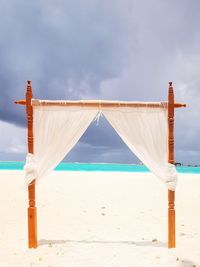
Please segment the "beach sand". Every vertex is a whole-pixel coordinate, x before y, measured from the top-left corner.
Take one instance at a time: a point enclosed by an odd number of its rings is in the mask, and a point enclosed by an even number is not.
[[[167,212],[168,204],[166,186],[150,173],[97,172],[53,172],[47,177],[39,182],[36,188],[38,215],[38,233],[39,247],[35,249],[27,249],[27,192],[24,188],[24,171],[0,171],[0,266],[5,267],[109,267],[139,267],[162,266],[177,267],[200,266],[200,175],[180,174],[176,194],[176,228],[177,248],[168,250],[167,245]]]

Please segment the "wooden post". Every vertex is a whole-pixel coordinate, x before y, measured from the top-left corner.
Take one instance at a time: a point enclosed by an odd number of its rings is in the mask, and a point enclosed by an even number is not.
[[[169,82],[168,102],[168,162],[172,164],[174,164],[174,92],[172,82]],[[168,248],[175,248],[176,243],[175,238],[175,207],[174,209],[175,203],[175,191],[168,190]]]
[[[37,210],[35,206],[35,180],[30,183],[28,189],[29,193],[29,197],[28,218],[28,238],[29,248],[36,248],[37,246]],[[26,100],[26,109],[27,119],[28,139],[28,150],[29,154],[34,152],[33,143],[34,142],[33,135],[33,111],[31,103],[31,100],[33,96],[32,93],[31,82],[27,80]]]

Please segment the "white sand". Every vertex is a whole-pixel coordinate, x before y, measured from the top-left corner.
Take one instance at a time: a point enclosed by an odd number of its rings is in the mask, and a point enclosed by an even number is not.
[[[38,230],[38,239],[40,244],[37,249],[27,249],[27,192],[23,189],[24,181],[24,173],[20,171],[0,171],[0,200],[1,204],[0,211],[0,266],[5,267],[94,267],[98,266],[107,267],[135,267],[168,266],[173,267],[200,266],[200,175],[179,175],[179,181],[176,194],[177,230],[177,248],[169,250],[167,246],[167,191],[164,185],[151,174],[131,173],[97,172],[53,172],[48,178],[40,182],[37,186]],[[154,238],[157,242],[151,242]]]

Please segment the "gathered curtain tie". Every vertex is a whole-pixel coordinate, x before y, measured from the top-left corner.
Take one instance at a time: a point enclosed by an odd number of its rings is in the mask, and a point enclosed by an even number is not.
[[[175,191],[176,186],[177,184],[178,174],[174,165],[169,163],[166,163],[165,172],[165,178],[166,176],[165,182],[169,190]]]
[[[34,154],[30,153],[28,153],[26,158],[26,162],[24,168],[26,175],[26,183],[29,184],[35,179],[38,177],[38,166],[36,158]]]

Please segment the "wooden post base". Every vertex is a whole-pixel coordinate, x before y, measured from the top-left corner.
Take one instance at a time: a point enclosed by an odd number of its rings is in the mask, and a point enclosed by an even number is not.
[[[169,210],[168,213],[168,248],[175,248],[176,244],[175,239],[175,210]]]
[[[29,248],[37,248],[38,244],[37,239],[37,211],[36,207],[29,207],[28,210],[28,236]]]

